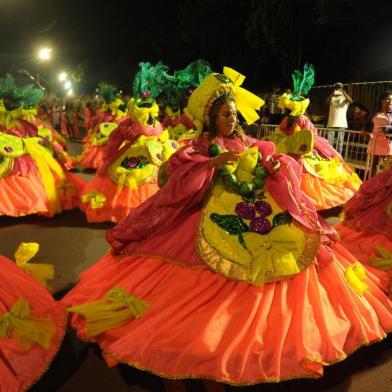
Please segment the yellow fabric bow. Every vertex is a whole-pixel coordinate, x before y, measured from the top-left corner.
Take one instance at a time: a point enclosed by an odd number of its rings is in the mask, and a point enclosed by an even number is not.
[[[373,258],[369,259],[369,263],[378,268],[385,271],[391,268],[392,268],[392,253],[380,246],[376,246],[376,254],[381,257],[377,258]]]
[[[29,264],[29,261],[36,255],[39,250],[39,244],[34,242],[30,243],[21,243],[18,247],[14,255],[17,266],[19,267],[28,273],[34,278],[48,288],[47,280],[53,279],[55,274],[55,269],[53,265],[47,264]]]
[[[233,83],[234,87],[233,91],[237,109],[242,115],[246,119],[247,124],[251,124],[258,120],[259,116],[255,110],[259,108],[264,105],[265,101],[259,97],[245,89],[241,87],[240,88],[246,77],[233,69],[228,67],[224,67],[223,72]]]
[[[263,237],[263,243],[254,235],[249,235],[249,233],[244,233],[244,239],[247,246],[253,257],[252,263],[250,265],[250,271],[251,281],[258,285],[263,285],[268,274],[274,274],[276,279],[279,279],[297,274],[301,271],[297,263],[298,256],[303,252],[304,246],[304,239],[300,236],[298,230],[297,236],[293,235],[293,227],[279,226]]]
[[[35,343],[47,350],[50,348],[50,344],[55,331],[54,323],[51,320],[47,319],[32,317],[29,304],[24,298],[19,298],[9,311],[3,314],[0,318],[0,337],[4,338],[8,338],[12,337],[16,338],[23,348],[27,350]]]
[[[103,299],[87,303],[69,308],[68,311],[74,313],[82,315],[85,319],[86,323],[86,331],[89,336],[94,337],[108,330],[119,326],[132,317],[140,318],[149,307],[150,306],[149,302],[138,299],[137,297],[127,292],[121,287],[117,285],[106,293]]]
[[[82,195],[82,202],[84,203],[88,203],[90,202],[92,210],[93,209],[99,209],[103,207],[105,205],[106,201],[106,197],[105,195],[94,190],[92,190],[86,194]]]
[[[352,289],[360,295],[363,295],[364,291],[368,289],[369,287],[364,281],[366,278],[366,273],[365,269],[361,263],[357,262],[356,263],[346,269],[345,274],[346,279]]]

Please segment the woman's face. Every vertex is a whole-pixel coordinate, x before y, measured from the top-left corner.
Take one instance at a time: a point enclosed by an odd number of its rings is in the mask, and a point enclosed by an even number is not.
[[[227,101],[218,109],[217,116],[215,124],[218,136],[228,137],[232,134],[235,128],[237,121],[237,111],[235,105],[233,101]]]
[[[382,111],[385,112],[389,113],[392,112],[392,95],[390,95],[382,99]]]

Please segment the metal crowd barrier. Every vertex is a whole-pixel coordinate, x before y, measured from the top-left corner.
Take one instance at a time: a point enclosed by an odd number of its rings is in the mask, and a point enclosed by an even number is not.
[[[342,129],[338,129],[319,127],[318,132],[319,136],[324,137],[333,146],[335,150],[339,152],[345,161],[351,168],[355,170],[364,181],[383,169],[383,167],[388,159],[380,160],[376,168],[373,168],[374,162],[374,155],[368,152],[368,147],[371,136],[367,137],[362,136],[360,131]],[[262,139],[266,138],[274,132],[278,125],[268,124],[262,124],[261,126],[254,124],[245,127],[245,132],[250,135],[258,139]],[[390,142],[392,143],[392,135],[386,135]]]

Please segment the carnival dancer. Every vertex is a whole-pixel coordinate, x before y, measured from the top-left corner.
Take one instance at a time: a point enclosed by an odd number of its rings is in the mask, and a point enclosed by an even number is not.
[[[54,273],[53,265],[29,263],[30,259],[38,252],[39,246],[35,243],[22,243],[15,253],[16,264],[0,254],[0,391],[17,392],[26,390],[39,380],[46,371],[58,351],[66,329],[66,310],[65,306],[54,300],[48,291],[43,285],[48,278],[52,278]]]
[[[89,222],[112,221],[116,222],[127,216],[131,210],[135,208],[159,189],[157,182],[159,166],[170,157],[179,146],[175,141],[169,139],[168,131],[162,133],[162,127],[158,120],[159,108],[154,99],[162,92],[168,76],[165,64],[159,63],[154,66],[148,63],[140,63],[140,69],[135,77],[133,88],[133,96],[129,104],[129,119],[125,120],[110,134],[109,139],[105,152],[104,162],[93,179],[84,190],[82,200],[85,204],[85,212]]]
[[[281,96],[278,106],[291,112],[282,121],[273,135],[266,137],[275,143],[278,152],[289,154],[301,164],[303,173],[301,177],[301,188],[314,204],[317,210],[329,209],[344,204],[359,188],[361,182],[358,176],[343,160],[339,153],[335,151],[325,138],[318,136],[316,128],[305,114],[310,101],[302,95],[307,94],[314,82],[314,70],[313,66],[305,64],[303,73],[297,70],[292,74],[294,87],[292,93],[286,93]]]
[[[126,112],[126,105],[121,99],[117,97],[117,87],[104,83],[100,83],[98,90],[98,95],[103,101],[101,108],[97,111],[96,115],[91,121],[92,127],[85,139],[86,142],[82,153],[78,159],[79,164],[84,168],[98,169],[103,165],[107,147],[108,139],[111,133],[122,121],[127,119]]]
[[[24,88],[24,98],[22,107],[19,112],[20,118],[27,121],[37,127],[38,135],[39,136],[49,141],[56,159],[63,163],[64,167],[68,170],[74,167],[75,163],[74,159],[70,156],[66,150],[66,141],[56,130],[47,119],[43,118],[37,114],[37,107],[41,94],[37,89],[34,93],[34,89],[30,84]],[[4,106],[1,102],[0,105],[0,112],[6,113]],[[10,82],[15,83],[12,77],[10,74]],[[29,88],[32,92],[28,92]]]
[[[81,338],[99,343],[109,365],[124,363],[170,378],[211,378],[221,382],[240,385],[305,377],[321,377],[324,366],[343,359],[360,346],[383,339],[392,326],[392,302],[385,294],[382,282],[354,259],[351,254],[335,241],[334,231],[321,221],[309,199],[303,195],[299,184],[301,173],[298,163],[290,157],[275,154],[273,143],[248,138],[237,126],[237,108],[250,124],[258,118],[254,110],[262,105],[263,101],[240,87],[245,77],[230,68],[224,68],[224,74],[210,74],[189,98],[188,113],[203,124],[205,133],[171,157],[168,164],[169,180],[162,189],[132,212],[106,235],[113,250],[81,275],[81,281],[64,299],[72,315],[71,322]]]
[[[32,101],[38,101],[42,95],[41,91],[28,86],[21,88],[17,87],[11,75],[7,75],[0,83],[0,97],[3,101],[3,111],[0,111],[0,215],[19,216],[38,213],[48,216],[52,216],[65,210],[77,207],[80,201],[80,194],[85,185],[85,181],[68,172],[56,158],[56,148],[48,139],[39,134],[39,129],[30,122],[24,119],[24,112],[23,105]]]

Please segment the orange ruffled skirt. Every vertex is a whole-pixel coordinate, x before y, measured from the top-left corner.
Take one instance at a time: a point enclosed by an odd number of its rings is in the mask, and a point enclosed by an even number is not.
[[[384,294],[383,278],[367,270],[366,284],[368,288],[363,295],[357,294],[346,281],[345,270],[357,261],[341,245],[336,244],[334,248],[335,260],[318,272],[315,263],[293,278],[259,287],[227,279],[205,268],[188,268],[164,261],[145,257],[129,256],[120,258],[108,255],[81,275],[81,282],[62,300],[68,305],[77,305],[102,298],[107,291],[118,284],[130,293],[150,303],[150,307],[140,319],[132,319],[121,326],[105,332],[94,339],[100,346],[109,365],[123,363],[170,378],[211,378],[222,382],[240,385],[305,377],[316,378],[323,374],[323,367],[341,360],[361,346],[383,339],[392,328],[392,301]],[[71,317],[72,324],[82,339],[90,340],[86,333],[84,319],[74,313]]]
[[[304,173],[301,178],[301,189],[313,203],[317,211],[333,208],[344,204],[358,191],[359,187],[347,181],[341,184],[330,184],[320,178],[308,173]]]
[[[139,185],[137,189],[133,189],[123,186],[120,190],[117,184],[112,181],[109,177],[101,177],[97,175],[93,179],[86,187],[83,192],[85,195],[92,191],[104,195],[106,199],[105,204],[100,208],[94,208],[90,202],[86,203],[83,208],[89,222],[100,222],[107,221],[118,222],[125,217],[135,208],[158,191],[159,189],[157,182],[147,183]]]
[[[3,215],[16,217],[34,214],[40,214],[48,216],[52,216],[53,212],[45,190],[40,173],[27,173],[26,175],[14,174],[10,174],[0,179],[0,216]],[[55,174],[53,175],[57,184],[57,195],[59,199],[60,210],[69,210],[80,206],[80,194],[85,187],[87,182],[73,174],[66,172],[65,174],[66,178],[65,185],[61,185],[59,180]]]
[[[48,318],[55,324],[55,330],[48,351],[37,344],[33,344],[29,349],[22,348],[19,342],[13,337],[0,337],[0,391],[15,392],[28,389],[33,384],[45,373],[58,350],[64,336],[66,325],[66,313],[64,305],[55,301],[45,288],[7,258],[0,256],[0,318],[11,309],[20,298],[24,298],[28,302],[32,316],[41,318]]]

